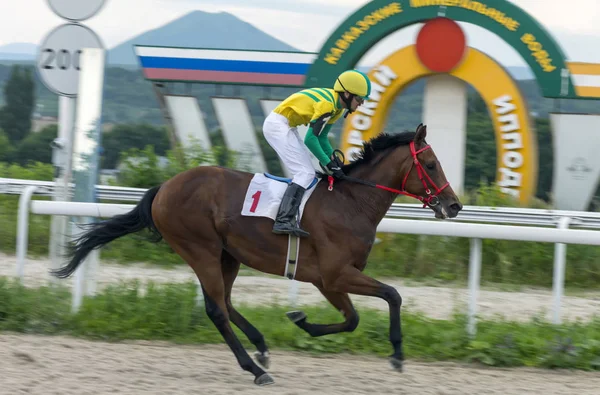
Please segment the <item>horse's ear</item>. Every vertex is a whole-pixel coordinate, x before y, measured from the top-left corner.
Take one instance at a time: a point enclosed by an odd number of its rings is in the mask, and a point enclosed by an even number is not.
[[[414,140],[416,146],[420,146],[421,144],[425,142],[425,140],[427,133],[427,126],[421,123],[417,128]]]

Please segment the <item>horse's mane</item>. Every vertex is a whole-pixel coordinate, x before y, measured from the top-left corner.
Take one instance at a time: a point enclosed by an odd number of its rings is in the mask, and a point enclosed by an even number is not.
[[[406,131],[401,133],[395,134],[382,133],[368,141],[364,143],[363,148],[359,152],[354,154],[354,160],[343,166],[342,170],[347,174],[354,169],[361,166],[371,163],[379,152],[392,148],[409,144],[414,140],[416,132]]]

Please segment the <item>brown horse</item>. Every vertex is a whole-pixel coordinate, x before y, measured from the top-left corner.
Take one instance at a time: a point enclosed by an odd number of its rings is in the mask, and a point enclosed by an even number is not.
[[[332,191],[325,182],[318,182],[303,211],[302,225],[311,235],[301,243],[295,280],[314,284],[324,296],[345,318],[344,322],[331,324],[309,323],[305,314],[300,311],[286,313],[293,322],[312,336],[354,331],[360,321],[348,294],[368,295],[384,299],[389,303],[390,320],[389,338],[394,350],[390,361],[395,370],[402,371],[403,356],[400,310],[402,299],[397,290],[362,273],[375,238],[377,225],[385,215],[398,193],[413,196],[431,208],[438,218],[456,217],[462,206],[446,179],[440,163],[426,142],[426,126],[419,125],[416,131],[395,135],[381,134],[364,145],[356,160],[342,167],[347,178],[336,182]],[[161,185],[149,189],[133,211],[95,224],[72,245],[70,263],[52,273],[61,279],[70,276],[89,252],[121,236],[148,228],[166,241],[192,268],[200,281],[204,295],[206,312],[229,346],[243,369],[253,374],[257,385],[273,384],[273,379],[250,358],[229,324],[234,323],[257,348],[256,357],[261,366],[268,370],[269,354],[263,335],[232,306],[230,296],[241,263],[262,272],[283,276],[289,236],[272,234],[273,221],[269,218],[241,216],[241,212],[246,192],[253,174],[219,167],[197,167],[178,174]],[[327,174],[318,173],[319,178],[327,179]]]

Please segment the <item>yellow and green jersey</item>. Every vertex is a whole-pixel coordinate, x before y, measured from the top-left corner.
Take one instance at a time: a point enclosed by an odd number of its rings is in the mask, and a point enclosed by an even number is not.
[[[327,137],[332,125],[344,114],[344,110],[341,105],[339,94],[332,89],[326,88],[310,88],[295,93],[291,95],[279,104],[273,111],[286,117],[291,127],[295,127],[308,124],[309,126],[304,142],[309,149],[325,167],[330,161],[333,150]]]

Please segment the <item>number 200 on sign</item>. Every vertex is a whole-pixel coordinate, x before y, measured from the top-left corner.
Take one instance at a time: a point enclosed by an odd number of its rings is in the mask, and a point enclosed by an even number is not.
[[[58,52],[51,48],[47,48],[42,51],[46,55],[45,59],[42,59],[42,67],[45,69],[54,69],[67,70],[72,67],[79,71],[80,71],[80,56],[83,50],[77,50],[73,53],[65,49],[60,49]]]

